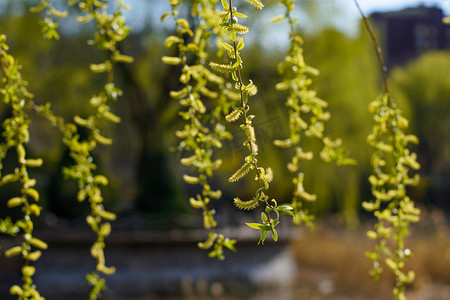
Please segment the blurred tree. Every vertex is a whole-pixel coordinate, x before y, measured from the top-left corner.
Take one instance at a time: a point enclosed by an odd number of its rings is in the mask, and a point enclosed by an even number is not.
[[[311,166],[311,172],[316,172],[317,178],[311,183],[318,192],[318,197],[326,199],[321,205],[317,203],[319,212],[334,211],[343,212],[343,216],[349,224],[355,222],[361,199],[367,199],[370,195],[370,189],[367,180],[369,169],[370,150],[366,145],[366,137],[370,129],[370,121],[367,117],[367,99],[372,99],[379,93],[377,88],[379,80],[377,65],[373,58],[372,46],[362,30],[360,30],[361,34],[353,38],[349,37],[342,33],[332,29],[327,29],[315,36],[307,37],[305,43],[305,58],[321,72],[314,82],[319,96],[329,102],[332,117],[329,122],[330,135],[341,137],[351,156],[358,161],[358,166],[337,168],[335,172],[325,171],[324,167]],[[328,190],[322,187],[329,186]]]
[[[393,92],[396,98],[403,101],[409,105],[409,118],[413,132],[418,136],[420,143],[417,150],[422,174],[421,185],[415,189],[415,196],[426,204],[438,206],[448,212],[450,208],[448,200],[450,196],[450,188],[448,184],[448,178],[450,178],[450,80],[449,72],[450,68],[450,52],[428,52],[406,66],[394,69],[391,75]]]
[[[153,22],[148,22],[123,43],[124,52],[136,57],[133,65],[117,65],[117,77],[127,99],[117,104],[116,110],[122,112],[123,122],[111,132],[122,142],[111,149],[102,149],[101,157],[102,167],[111,178],[113,202],[117,202],[117,209],[136,208],[142,211],[185,210],[177,187],[182,182],[177,159],[166,149],[175,146],[174,131],[180,128],[176,114],[177,104],[169,99],[169,90],[177,85],[175,73],[181,70],[163,65],[160,58],[166,50],[162,49],[164,31],[173,30],[163,23],[156,29]],[[322,10],[331,15],[337,4],[333,1],[325,6],[313,1],[300,1],[299,6],[303,12],[299,27],[305,32],[305,59],[321,73],[314,81],[319,97],[327,100],[332,117],[329,123],[330,135],[341,137],[350,153],[360,164],[355,167],[330,168],[318,160],[307,162],[305,171],[312,175],[306,178],[305,187],[317,194],[319,201],[309,208],[316,213],[342,212],[348,223],[354,223],[360,211],[360,201],[370,199],[370,188],[367,181],[370,153],[365,141],[371,125],[367,113],[367,99],[376,98],[379,79],[369,39],[360,35],[350,37],[332,27],[337,21],[330,17],[326,21],[317,23],[313,17]],[[24,69],[24,77],[30,79],[30,88],[42,102],[51,101],[55,111],[64,117],[69,117],[74,113],[84,115],[91,108],[79,104],[81,99],[88,99],[99,84],[88,70],[89,63],[100,54],[84,43],[90,32],[64,28],[59,42],[50,42],[41,38],[37,17],[27,14],[24,1],[9,1],[0,17],[0,24],[7,35],[12,49],[23,65],[34,67]],[[421,141],[419,153],[425,171],[430,173],[424,180],[430,188],[416,192],[434,197],[428,202],[445,207],[444,199],[448,196],[443,179],[448,173],[450,156],[446,139],[439,138],[448,135],[448,119],[445,115],[447,94],[445,70],[447,66],[444,52],[419,61],[403,69],[394,70],[392,74],[394,95],[403,110],[412,114],[412,124]],[[276,177],[271,187],[280,200],[290,196],[290,183],[280,179],[286,175],[284,168],[287,153],[272,146],[271,140],[285,137],[288,130],[283,101],[279,99],[273,84],[279,77],[275,67],[282,58],[288,40],[278,35],[277,46],[268,45],[256,38],[267,31],[269,26],[258,26],[250,33],[243,59],[248,62],[244,76],[253,79],[260,89],[254,107],[258,123],[257,137],[261,144],[261,158],[273,167]],[[60,174],[57,167],[64,162],[63,147],[56,142],[58,133],[45,128],[45,123],[36,118],[33,129],[32,150],[46,161],[43,171],[48,174]],[[217,180],[222,183],[236,168],[242,158],[236,149],[240,147],[240,139],[225,143],[222,155],[229,158],[229,163],[223,166]],[[58,190],[53,179],[41,174],[49,190]],[[264,24],[269,10],[260,19],[249,13],[254,24]],[[231,194],[235,186],[225,184],[221,187],[225,197]],[[138,4],[139,9],[150,10],[151,5]],[[53,192],[42,197],[47,199],[59,197]],[[251,188],[242,183],[242,188],[251,196]],[[154,5],[168,4],[161,0]],[[275,31],[285,29],[276,26]]]

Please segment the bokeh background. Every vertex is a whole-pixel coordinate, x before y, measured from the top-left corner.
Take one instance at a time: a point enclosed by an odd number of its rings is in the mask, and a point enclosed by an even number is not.
[[[319,198],[307,208],[318,217],[315,231],[304,231],[291,244],[296,262],[301,266],[299,282],[303,283],[302,295],[315,295],[321,299],[351,299],[344,293],[377,289],[366,275],[369,264],[361,254],[372,246],[362,232],[375,221],[361,207],[361,202],[371,199],[370,186],[367,180],[370,173],[370,151],[366,138],[372,125],[366,106],[382,92],[382,85],[373,47],[351,0],[303,0],[298,3],[295,13],[300,19],[299,30],[304,38],[305,58],[310,65],[320,70],[320,75],[313,81],[319,97],[328,101],[331,115],[327,130],[331,136],[341,138],[351,157],[358,161],[357,166],[335,166],[316,159],[304,165],[305,187]],[[178,162],[182,154],[176,152],[177,140],[173,133],[184,125],[177,114],[178,102],[169,98],[169,91],[176,88],[180,69],[162,64],[160,56],[175,54],[163,47],[164,39],[175,30],[170,18],[160,23],[160,15],[171,10],[166,0],[129,0],[133,8],[126,15],[133,29],[129,38],[121,44],[123,52],[133,56],[136,62],[129,65],[118,65],[115,76],[125,95],[112,108],[121,115],[122,123],[104,129],[114,140],[112,147],[100,147],[94,154],[100,172],[108,176],[110,184],[104,191],[106,207],[119,215],[113,226],[114,232],[156,232],[162,234],[201,228],[202,219],[199,213],[188,206],[190,187],[183,183],[182,175],[189,170]],[[361,6],[371,17],[384,50],[393,97],[410,122],[409,132],[418,135],[420,143],[415,149],[420,163],[421,183],[409,192],[423,212],[421,222],[412,228],[411,247],[416,254],[411,263],[418,275],[411,299],[450,299],[450,243],[448,225],[450,206],[450,26],[442,23],[442,17],[449,14],[448,1],[361,1]],[[76,114],[83,116],[89,113],[88,99],[103,85],[103,79],[89,71],[89,64],[103,59],[105,55],[85,43],[92,35],[92,27],[78,24],[75,19],[76,9],[60,25],[60,41],[45,41],[40,33],[39,17],[28,12],[29,6],[37,1],[3,0],[0,4],[0,31],[8,36],[11,52],[23,65],[23,75],[39,103],[51,102],[55,112],[68,120]],[[272,141],[288,135],[287,113],[284,108],[284,100],[273,88],[280,77],[275,67],[283,58],[288,45],[287,26],[282,23],[271,25],[266,20],[283,12],[275,1],[268,1],[262,13],[245,8],[251,30],[246,39],[244,77],[251,78],[259,88],[258,96],[252,98],[257,140],[260,145],[260,160],[273,168],[275,175],[270,192],[281,202],[288,202],[291,192],[291,181],[285,166],[290,154],[273,146]],[[35,172],[44,208],[43,216],[38,222],[38,228],[47,233],[69,228],[82,232],[89,205],[76,200],[77,183],[64,180],[60,167],[70,164],[68,152],[61,144],[59,134],[37,115],[32,117],[30,155],[44,158],[45,165]],[[222,190],[224,195],[216,207],[219,226],[230,227],[255,219],[256,214],[236,211],[231,202],[237,190],[243,199],[253,194],[253,183],[228,184],[226,179],[242,162],[240,129],[229,127],[235,139],[226,143],[217,155],[227,162],[219,171],[212,184]],[[12,214],[5,204],[13,193],[3,186],[0,195],[0,219]],[[375,299],[373,294],[358,295],[353,299]],[[188,14],[188,6],[183,6],[180,12]],[[7,158],[5,165],[14,163],[13,158]],[[2,105],[0,116],[8,114]],[[314,299],[306,297],[295,296],[291,299]],[[308,147],[316,150],[318,145],[311,143]],[[65,8],[64,4],[54,3],[58,8]]]

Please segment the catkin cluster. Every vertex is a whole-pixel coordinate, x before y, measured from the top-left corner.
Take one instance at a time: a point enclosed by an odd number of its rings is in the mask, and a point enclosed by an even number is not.
[[[382,261],[397,277],[394,293],[399,300],[406,299],[405,294],[406,285],[411,283],[414,279],[414,271],[404,271],[406,259],[412,255],[411,250],[406,247],[404,239],[409,233],[409,224],[419,221],[420,210],[414,204],[407,194],[407,187],[418,185],[420,175],[412,173],[420,168],[416,154],[407,149],[409,145],[418,143],[417,136],[405,134],[408,124],[407,119],[402,116],[401,112],[385,93],[369,105],[369,111],[373,117],[374,123],[372,131],[367,140],[374,151],[371,160],[373,173],[369,178],[372,187],[373,201],[369,202],[363,202],[363,206],[367,211],[372,212],[378,221],[374,229],[367,232],[367,236],[378,242],[374,252],[366,252],[366,256],[374,262],[371,274],[375,279],[379,278],[382,271]]]
[[[43,162],[42,158],[31,158],[27,155],[26,146],[30,139],[29,126],[31,122],[30,115],[33,104],[33,95],[27,91],[26,83],[22,78],[20,71],[21,67],[14,58],[8,52],[9,48],[6,44],[6,35],[0,35],[0,57],[1,75],[0,94],[11,115],[2,122],[2,135],[3,141],[0,145],[0,187],[7,185],[19,186],[18,195],[8,200],[7,206],[10,210],[20,208],[23,216],[14,223],[9,219],[1,220],[1,232],[14,236],[20,233],[22,234],[22,240],[20,244],[5,251],[5,256],[9,257],[20,255],[24,262],[21,269],[22,277],[22,286],[14,285],[10,288],[10,293],[21,299],[44,299],[39,293],[33,282],[33,276],[36,270],[33,264],[42,254],[41,250],[47,249],[47,244],[33,235],[34,229],[33,218],[39,216],[42,208],[39,204],[39,194],[36,188],[36,180],[30,176],[29,169],[42,166]],[[17,159],[16,168],[10,173],[4,175],[2,162],[10,151],[16,154]]]
[[[83,15],[78,17],[78,21],[84,23],[93,21],[97,29],[93,39],[89,43],[108,53],[108,58],[104,62],[90,65],[91,72],[106,73],[107,81],[103,89],[88,101],[96,113],[86,117],[75,116],[72,123],[67,123],[60,117],[56,116],[50,108],[50,104],[38,105],[33,101],[33,95],[27,92],[25,83],[20,76],[19,66],[7,52],[6,39],[2,34],[0,44],[2,73],[5,87],[1,89],[5,102],[10,104],[13,118],[3,121],[5,144],[0,146],[0,157],[3,159],[10,148],[15,148],[18,158],[18,165],[13,174],[8,174],[1,177],[1,185],[13,182],[22,182],[21,195],[8,201],[8,207],[22,207],[25,217],[14,224],[7,220],[2,220],[1,224],[8,227],[3,231],[14,235],[23,232],[24,240],[21,246],[14,247],[6,252],[8,256],[22,254],[25,261],[23,268],[23,287],[15,285],[10,290],[11,294],[16,294],[21,299],[41,299],[31,280],[35,270],[29,263],[39,258],[41,251],[33,248],[45,249],[48,245],[32,236],[33,228],[32,216],[39,216],[41,207],[36,204],[40,196],[35,188],[36,181],[28,176],[27,167],[39,167],[42,163],[42,159],[31,159],[26,157],[25,145],[29,139],[28,127],[30,122],[29,114],[33,111],[41,115],[62,133],[62,141],[69,150],[73,164],[63,169],[64,176],[77,180],[79,188],[78,201],[90,201],[91,213],[86,220],[90,227],[98,236],[91,248],[91,254],[97,261],[96,271],[86,276],[92,287],[89,299],[97,299],[105,286],[105,281],[99,274],[112,274],[116,269],[105,266],[105,239],[111,232],[110,222],[116,218],[115,214],[104,209],[101,186],[108,185],[108,179],[103,175],[96,173],[97,167],[92,157],[92,153],[99,144],[110,145],[113,140],[104,136],[100,129],[101,122],[106,121],[116,123],[120,122],[120,117],[111,112],[110,102],[117,100],[123,92],[113,82],[113,68],[116,63],[128,63],[134,61],[131,57],[121,54],[117,47],[119,42],[126,38],[130,29],[126,24],[121,10],[129,8],[120,0],[113,9],[108,1],[92,0],[70,0],[69,5],[77,4]],[[41,21],[43,36],[49,39],[59,39],[58,24],[53,17],[66,17],[67,11],[57,11],[49,0],[42,0],[38,5],[31,8],[32,13],[45,13],[45,18]],[[81,127],[88,129],[88,138],[82,138],[78,132]]]
[[[296,19],[292,17],[292,12],[295,6],[295,0],[281,0],[280,4],[286,7],[286,13],[271,19],[271,23],[279,22],[286,19],[290,27],[290,47],[283,61],[278,64],[278,72],[283,76],[283,80],[276,84],[276,89],[281,92],[287,91],[288,95],[285,104],[288,110],[290,135],[287,139],[274,141],[275,146],[293,149],[294,153],[291,160],[287,165],[288,170],[294,174],[293,182],[294,186],[292,201],[289,205],[294,209],[295,214],[294,223],[298,224],[303,223],[312,226],[313,216],[303,208],[303,201],[316,201],[317,196],[306,191],[304,185],[304,174],[302,170],[302,161],[313,159],[314,153],[303,148],[305,138],[314,138],[319,140],[324,144],[319,156],[326,162],[334,161],[338,164],[355,164],[354,160],[347,158],[340,139],[333,140],[325,134],[325,125],[331,114],[326,109],[329,103],[317,97],[317,93],[310,88],[312,81],[312,76],[317,76],[319,71],[306,64],[303,55],[303,40],[295,31],[294,26],[298,23]]]
[[[178,1],[170,1],[172,8],[172,13],[163,15],[163,19],[172,14],[177,28],[177,35],[172,35],[166,38],[165,47],[170,48],[176,45],[178,56],[167,56],[161,57],[164,63],[181,67],[181,74],[179,78],[181,89],[170,92],[171,98],[178,100],[181,108],[179,114],[185,122],[184,128],[175,132],[180,141],[178,149],[182,154],[181,164],[190,168],[191,174],[183,174],[184,181],[189,184],[201,186],[201,192],[194,197],[190,197],[189,202],[192,207],[202,210],[203,220],[203,227],[210,231],[207,240],[198,244],[201,249],[212,249],[208,256],[224,259],[224,248],[235,251],[234,245],[236,241],[216,232],[217,222],[214,216],[213,201],[221,198],[222,194],[221,190],[214,190],[207,181],[221,165],[223,160],[216,158],[215,150],[221,148],[223,140],[231,139],[231,135],[220,121],[229,109],[229,105],[226,100],[228,91],[225,80],[211,72],[204,64],[208,56],[207,47],[212,37],[220,29],[219,19],[214,8],[214,1],[196,0],[191,3],[192,7],[191,17],[198,20],[195,24],[191,24],[184,18],[179,17],[177,8],[182,3]]]
[[[293,216],[292,208],[287,206],[278,206],[275,199],[269,199],[267,192],[269,188],[269,184],[273,178],[273,172],[271,168],[265,168],[260,166],[258,160],[259,147],[256,140],[255,129],[253,123],[254,115],[250,114],[249,98],[257,94],[258,89],[250,79],[248,83],[244,83],[241,73],[244,63],[240,53],[245,46],[243,37],[238,37],[249,32],[249,28],[239,23],[239,20],[247,18],[245,14],[238,12],[232,1],[222,0],[223,11],[217,13],[221,20],[222,31],[228,36],[224,41],[219,42],[219,46],[226,52],[231,60],[227,63],[219,63],[211,62],[209,65],[213,70],[226,76],[231,76],[236,91],[240,94],[239,103],[233,107],[232,111],[225,117],[228,122],[236,122],[241,120],[240,129],[242,130],[245,140],[243,144],[247,150],[247,154],[241,167],[233,174],[229,178],[229,182],[236,182],[250,173],[254,172],[258,187],[253,198],[249,200],[242,200],[238,197],[234,197],[234,203],[239,209],[246,210],[251,210],[257,207],[260,203],[264,203],[266,212],[262,212],[261,217],[262,223],[246,223],[252,228],[261,230],[261,234],[259,243],[263,243],[267,236],[267,232],[271,232],[272,238],[276,241],[278,238],[278,234],[274,227],[279,223],[280,212],[286,214]],[[264,7],[263,3],[258,0],[245,0],[259,10]]]

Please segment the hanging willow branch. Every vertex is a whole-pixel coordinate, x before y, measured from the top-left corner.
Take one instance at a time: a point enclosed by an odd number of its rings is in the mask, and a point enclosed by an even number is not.
[[[0,62],[2,83],[0,87],[0,93],[12,116],[3,121],[2,136],[4,140],[0,145],[0,186],[15,184],[20,186],[18,195],[8,200],[7,205],[8,209],[21,208],[22,216],[13,224],[10,219],[1,220],[4,233],[14,236],[20,233],[22,234],[22,243],[5,251],[7,257],[20,255],[24,261],[21,269],[23,286],[13,285],[10,289],[10,293],[23,300],[32,299],[38,300],[43,299],[37,290],[33,280],[33,276],[36,270],[33,263],[40,258],[43,250],[47,249],[47,244],[33,235],[34,227],[32,218],[39,216],[42,208],[39,204],[39,194],[36,188],[36,180],[29,175],[29,168],[40,167],[43,163],[42,158],[31,158],[27,156],[26,145],[30,140],[29,127],[31,122],[30,115],[33,105],[33,96],[26,88],[26,83],[22,78],[20,71],[21,67],[9,53],[5,35],[0,35]],[[3,166],[2,162],[8,152],[15,152],[17,159],[17,165],[12,173],[6,174],[1,173]]]
[[[354,160],[347,158],[340,139],[333,140],[324,134],[326,121],[330,118],[330,114],[326,109],[329,103],[317,97],[317,93],[310,88],[312,81],[312,76],[317,76],[319,71],[306,64],[303,56],[302,37],[295,32],[295,25],[299,23],[292,15],[295,5],[295,0],[281,0],[279,4],[285,6],[287,13],[270,19],[271,24],[286,19],[289,25],[290,48],[285,57],[284,61],[278,64],[278,72],[283,75],[283,80],[276,85],[277,91],[287,91],[289,95],[285,104],[288,110],[289,118],[290,138],[283,140],[275,140],[274,144],[279,147],[294,149],[294,154],[291,161],[287,166],[288,170],[294,174],[293,182],[294,190],[291,205],[296,213],[294,220],[296,224],[304,223],[311,226],[313,218],[303,207],[303,201],[311,202],[316,201],[316,195],[306,192],[304,185],[304,174],[302,170],[302,161],[313,159],[314,153],[303,148],[303,140],[307,138],[315,138],[322,142],[323,148],[320,153],[320,157],[326,162],[335,161],[340,165],[345,164],[355,164]]]
[[[419,184],[419,176],[413,172],[419,170],[420,166],[417,161],[417,155],[409,150],[408,146],[419,142],[417,136],[405,134],[409,121],[403,117],[401,112],[397,107],[390,94],[387,72],[387,68],[383,61],[381,49],[368,19],[362,11],[357,1],[354,1],[360,13],[375,48],[378,62],[383,76],[385,92],[369,105],[369,111],[372,115],[375,123],[367,141],[374,151],[371,161],[373,173],[369,178],[372,188],[372,193],[375,199],[370,202],[363,202],[364,209],[373,213],[378,220],[373,230],[367,232],[368,237],[377,242],[374,252],[366,252],[366,256],[373,262],[373,267],[370,273],[375,280],[379,279],[384,264],[396,275],[396,282],[393,292],[399,300],[406,300],[405,291],[407,285],[413,282],[415,275],[413,271],[404,271],[406,259],[412,256],[411,250],[405,246],[404,238],[409,234],[409,224],[419,221],[420,210],[415,207],[414,203],[407,194],[407,187]]]
[[[131,63],[133,58],[121,53],[118,48],[118,43],[128,36],[130,29],[125,23],[125,19],[122,15],[122,10],[130,8],[121,0],[117,1],[115,8],[108,1],[85,0],[70,0],[69,5],[77,4],[83,15],[77,18],[80,23],[87,23],[93,21],[96,27],[95,38],[87,42],[108,53],[108,58],[103,62],[96,64],[91,64],[90,68],[93,73],[106,73],[107,81],[103,89],[89,100],[90,105],[94,108],[95,113],[86,117],[75,116],[72,123],[66,124],[62,118],[56,117],[50,109],[50,104],[34,107],[36,111],[44,116],[53,125],[60,130],[63,135],[63,142],[69,149],[70,155],[74,162],[72,166],[63,169],[64,176],[78,181],[79,191],[77,197],[79,202],[88,201],[91,207],[91,214],[86,218],[86,222],[96,234],[97,238],[91,248],[91,254],[97,261],[96,270],[86,276],[92,287],[89,299],[97,299],[106,286],[101,274],[111,274],[115,273],[115,268],[106,266],[104,253],[105,239],[111,232],[110,221],[116,220],[115,214],[104,209],[101,187],[109,184],[108,180],[103,174],[96,174],[97,167],[92,157],[92,153],[96,148],[98,144],[105,145],[110,145],[113,141],[102,133],[99,127],[102,122],[106,121],[114,123],[120,123],[120,117],[111,112],[110,102],[116,102],[123,92],[114,84],[113,69],[116,63]],[[56,11],[49,0],[42,0],[40,4],[30,9],[35,13],[45,11],[47,15],[42,23],[42,29],[45,37],[58,39],[57,24],[53,22],[52,16],[63,17],[68,13]],[[82,139],[78,132],[80,128],[85,128],[89,131],[87,139]]]
[[[261,203],[265,203],[265,212],[262,212],[261,217],[262,223],[246,223],[249,227],[261,230],[261,234],[259,243],[264,243],[269,231],[275,241],[278,239],[278,234],[274,227],[279,223],[280,212],[286,214],[293,216],[292,208],[288,206],[278,206],[277,201],[269,198],[266,194],[269,188],[269,184],[273,178],[273,172],[271,168],[264,168],[259,165],[258,158],[258,149],[253,122],[255,115],[250,114],[250,108],[249,101],[250,97],[256,95],[258,90],[255,84],[250,79],[248,83],[244,83],[241,71],[244,63],[240,55],[245,46],[243,37],[238,37],[245,34],[250,30],[246,25],[239,24],[239,20],[246,18],[245,14],[238,12],[232,1],[222,0],[223,11],[219,13],[223,32],[227,33],[227,39],[219,43],[222,50],[226,52],[231,60],[229,63],[210,63],[210,68],[219,73],[231,75],[234,85],[240,96],[238,105],[233,106],[233,110],[225,117],[228,122],[235,122],[242,120],[240,127],[243,133],[245,140],[244,144],[248,152],[241,167],[233,174],[229,178],[229,182],[236,182],[252,172],[254,172],[258,187],[254,197],[249,200],[242,200],[238,197],[234,197],[234,203],[239,209],[246,210],[251,210],[257,207]],[[260,10],[264,7],[263,3],[257,0],[248,0],[247,2]]]
[[[177,35],[172,35],[166,38],[165,45],[168,48],[176,46],[179,53],[177,57],[162,56],[163,63],[174,65],[178,65],[182,68],[179,80],[182,86],[181,90],[169,92],[172,98],[178,100],[182,110],[178,113],[186,123],[183,129],[176,132],[176,136],[180,139],[178,150],[186,156],[181,159],[182,164],[192,169],[192,173],[183,175],[184,181],[189,184],[201,185],[201,193],[189,199],[190,205],[194,208],[202,210],[203,220],[203,227],[210,231],[207,240],[198,244],[201,249],[212,249],[208,256],[224,259],[224,247],[235,252],[234,245],[236,241],[216,232],[217,222],[214,217],[215,213],[212,202],[221,198],[222,194],[221,190],[213,190],[207,179],[213,176],[213,172],[221,166],[223,160],[215,158],[215,149],[221,148],[223,139],[231,139],[231,135],[220,122],[223,117],[223,112],[229,109],[222,105],[226,102],[225,87],[225,80],[209,71],[204,64],[208,56],[206,49],[213,34],[220,26],[214,6],[215,1],[201,0],[196,0],[191,3],[192,7],[191,17],[199,20],[197,26],[192,26],[186,19],[178,17],[178,7],[182,2],[171,0],[172,13],[163,15],[162,20],[171,14],[177,26]],[[190,41],[184,40],[186,35]]]

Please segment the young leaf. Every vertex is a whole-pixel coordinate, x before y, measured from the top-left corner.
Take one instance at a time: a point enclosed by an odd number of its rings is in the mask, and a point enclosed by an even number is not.
[[[221,46],[226,50],[231,52],[235,50],[234,49],[232,46],[225,42],[220,42],[220,46]]]
[[[236,50],[239,51],[243,49],[245,45],[243,39],[244,38],[241,38],[238,43],[236,47]]]
[[[271,230],[272,237],[274,241],[277,241],[278,239],[278,235],[277,231],[273,228]]]
[[[228,11],[229,7],[227,0],[221,0],[223,6],[226,11],[227,9]]]
[[[257,223],[245,223],[246,225],[253,229],[261,229],[261,226],[263,226],[263,224]]]
[[[261,214],[261,218],[264,224],[266,224],[270,221],[269,220],[267,216],[263,211]]]
[[[263,245],[265,240],[267,236],[267,230],[262,230],[260,238],[258,242],[258,245],[261,244]]]
[[[233,17],[234,16],[241,18],[246,18],[248,17],[244,14],[240,13],[236,11],[236,12],[233,13]]]

